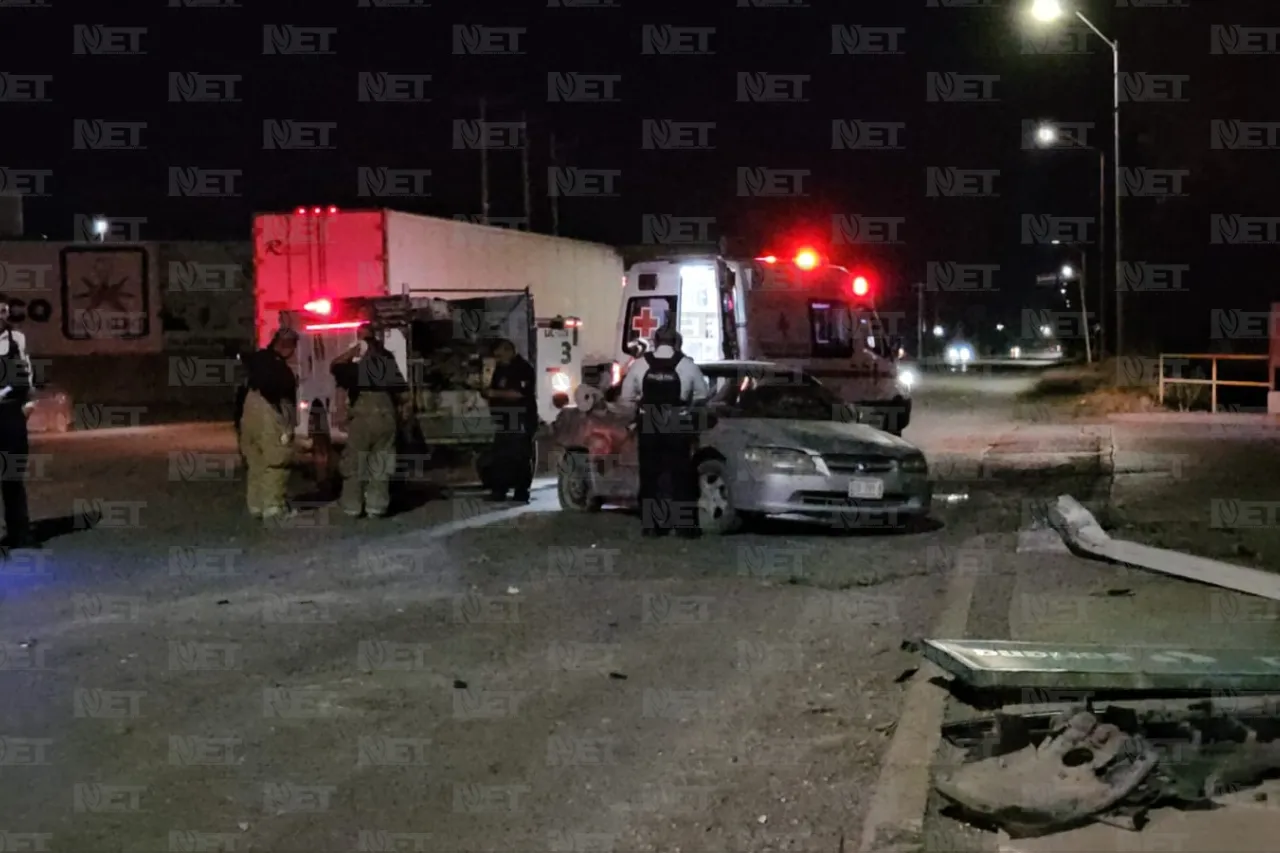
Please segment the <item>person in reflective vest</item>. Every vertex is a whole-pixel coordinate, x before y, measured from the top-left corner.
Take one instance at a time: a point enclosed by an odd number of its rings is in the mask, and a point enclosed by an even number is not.
[[[284,327],[276,332],[269,346],[250,355],[246,360],[247,387],[241,424],[241,449],[246,461],[247,502],[250,515],[268,522],[296,515],[287,505],[287,486],[293,459],[293,438],[297,408],[297,379],[289,363],[297,349],[298,333]]]
[[[398,413],[406,407],[409,387],[392,354],[380,341],[380,329],[372,322],[360,328],[360,342],[335,358],[330,370],[336,383],[348,396],[348,436],[339,468],[343,479],[339,503],[346,516],[357,518],[363,515],[373,518],[386,516],[391,504],[390,484],[396,463],[396,442],[399,430]]]
[[[667,326],[654,336],[655,349],[634,363],[628,371],[619,394],[621,402],[636,406],[639,477],[639,495],[643,536],[663,536],[674,530],[681,536],[695,538],[700,534],[696,514],[697,488],[691,457],[697,438],[695,425],[687,410],[691,404],[703,402],[710,395],[707,380],[695,363],[680,351],[681,340],[678,333]]]
[[[38,546],[30,524],[26,480],[30,457],[27,418],[31,411],[30,396],[32,385],[32,371],[24,335],[9,324],[10,304],[0,296],[0,498],[4,506],[5,534],[4,545],[9,548],[25,548]]]

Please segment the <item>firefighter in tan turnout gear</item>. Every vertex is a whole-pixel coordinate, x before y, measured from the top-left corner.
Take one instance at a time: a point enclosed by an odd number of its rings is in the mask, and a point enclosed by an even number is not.
[[[297,379],[289,363],[297,349],[298,333],[291,329],[279,329],[268,346],[246,359],[247,388],[241,425],[241,448],[247,466],[247,502],[250,515],[269,521],[293,514],[287,504],[287,486],[293,458],[293,437],[297,408]]]
[[[339,468],[343,479],[339,503],[344,513],[351,517],[380,517],[387,514],[391,503],[390,482],[396,463],[396,443],[400,413],[407,406],[409,387],[393,356],[380,341],[378,327],[372,322],[361,327],[359,343],[334,359],[331,370],[337,385],[348,394],[348,437]]]

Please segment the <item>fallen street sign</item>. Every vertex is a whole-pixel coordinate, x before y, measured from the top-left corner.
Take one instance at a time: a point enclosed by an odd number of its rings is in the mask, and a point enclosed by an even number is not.
[[[1162,690],[1187,691],[1228,689],[1261,692],[1280,691],[1280,649],[1196,649],[1159,646],[1116,646],[975,640],[923,640],[923,656],[972,688],[1001,689],[1037,688],[1071,690]]]

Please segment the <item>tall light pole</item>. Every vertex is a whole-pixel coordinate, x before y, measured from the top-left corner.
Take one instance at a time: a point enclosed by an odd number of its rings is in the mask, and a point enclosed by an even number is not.
[[[1106,313],[1105,271],[1106,249],[1106,230],[1104,226],[1107,202],[1106,189],[1106,154],[1105,149],[1088,146],[1073,136],[1069,136],[1064,139],[1054,124],[1045,122],[1036,129],[1036,143],[1042,147],[1054,147],[1065,141],[1067,147],[1098,151],[1099,160],[1099,282],[1099,323],[1100,327],[1099,348],[1099,357],[1102,358],[1105,351]]]
[[[1113,226],[1115,250],[1115,319],[1116,323],[1115,356],[1123,356],[1123,331],[1122,286],[1123,278],[1121,229],[1121,210],[1120,191],[1122,184],[1120,156],[1120,98],[1121,88],[1118,40],[1109,39],[1084,15],[1077,9],[1072,8],[1074,15],[1102,41],[1110,48],[1113,54],[1113,114],[1114,144],[1113,162],[1114,168],[1114,221]],[[1047,23],[1061,19],[1066,13],[1060,0],[1034,0],[1030,8],[1031,15],[1037,20]]]
[[[1077,276],[1077,271],[1069,265],[1064,265],[1060,272],[1063,279],[1068,281],[1074,278],[1078,279],[1081,303],[1081,317],[1086,353],[1086,360],[1088,364],[1092,364],[1092,354],[1086,297],[1086,279],[1087,259],[1085,250],[1081,248],[1081,266]]]

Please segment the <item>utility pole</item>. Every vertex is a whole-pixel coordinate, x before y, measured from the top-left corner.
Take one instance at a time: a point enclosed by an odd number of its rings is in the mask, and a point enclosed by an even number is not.
[[[919,282],[916,286],[918,291],[917,318],[917,360],[922,361],[924,357],[924,350],[923,345],[925,325],[924,302],[924,282]]]
[[[1107,240],[1105,223],[1107,202],[1106,189],[1106,150],[1100,147],[1098,151],[1099,155],[1099,253],[1098,257],[1099,269],[1099,329],[1098,350],[1099,360],[1104,359],[1106,350],[1107,308],[1106,280]],[[1116,287],[1120,288],[1120,282],[1116,281]]]
[[[1088,317],[1086,295],[1086,281],[1088,265],[1087,249],[1081,248],[1081,265],[1079,275],[1079,286],[1081,305],[1081,315],[1086,353],[1086,360],[1088,364],[1093,364],[1091,344],[1091,330]]]
[[[1118,39],[1110,44],[1113,51],[1114,99],[1113,107],[1115,188],[1114,186],[1114,212],[1115,294],[1115,316],[1116,330],[1114,354],[1117,358],[1124,357],[1124,347],[1123,310],[1122,305],[1123,283],[1121,201],[1122,184],[1120,112],[1121,92],[1120,65]]]
[[[481,98],[479,104],[481,147],[480,151],[481,161],[481,218],[482,224],[488,225],[490,221],[489,180],[486,110],[486,99]]]
[[[523,138],[521,147],[524,213],[527,229],[532,231],[531,187],[530,176],[529,152],[530,138],[527,114],[522,114],[522,132]]]
[[[548,190],[552,223],[552,235],[559,236],[559,202],[558,187],[553,179],[548,185]],[[553,168],[558,168],[558,152],[555,134],[553,132],[549,134],[550,162]]]

